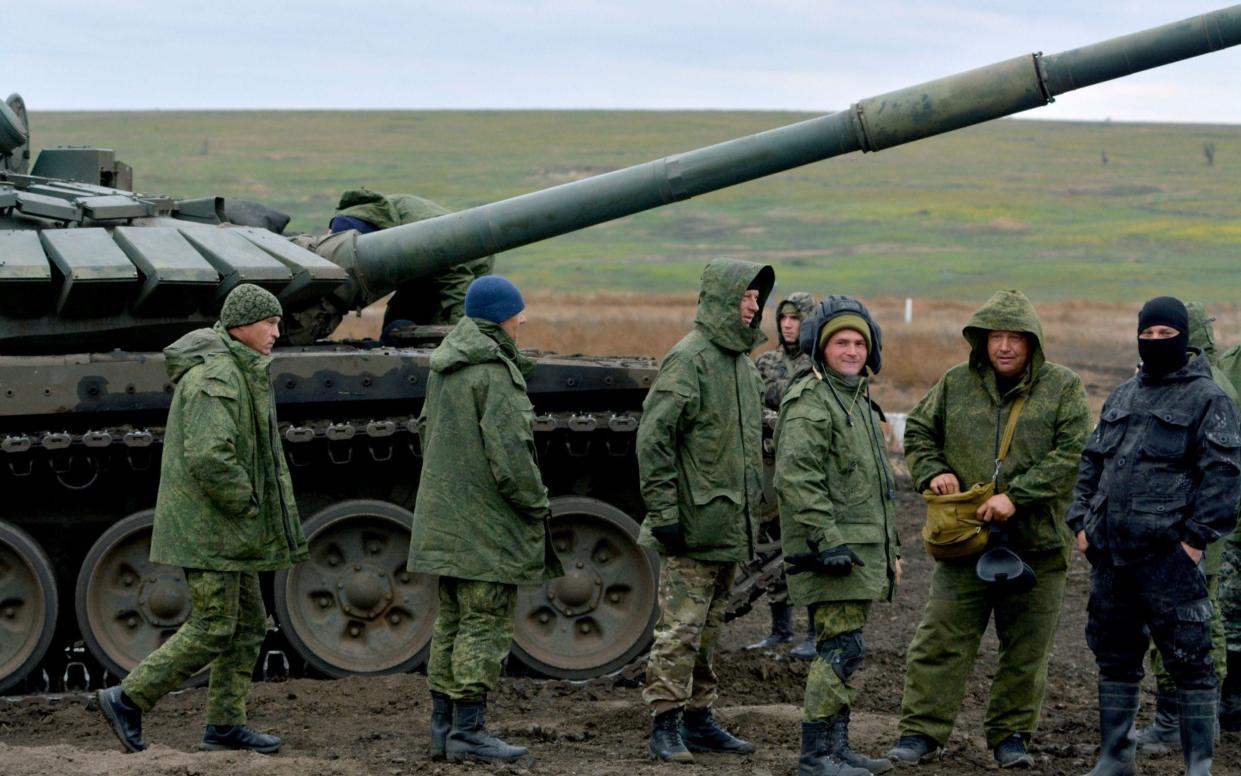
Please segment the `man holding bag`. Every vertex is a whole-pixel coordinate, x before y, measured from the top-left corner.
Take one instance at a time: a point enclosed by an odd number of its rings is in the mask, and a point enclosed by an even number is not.
[[[909,765],[929,759],[949,738],[982,635],[993,613],[1001,651],[984,724],[987,743],[1001,767],[1031,767],[1034,763],[1024,746],[1037,726],[1047,678],[1047,660],[1061,608],[1071,540],[1060,518],[1069,500],[1079,458],[1090,430],[1091,415],[1082,381],[1073,371],[1044,360],[1042,325],[1029,299],[1018,290],[997,291],[969,320],[962,332],[971,349],[968,361],[950,369],[908,416],[904,442],[915,488],[946,496],[995,480],[995,493],[976,509],[976,517],[987,524],[1005,526],[1009,545],[1034,572],[1033,586],[983,582],[976,573],[977,555],[937,561],[932,576],[930,598],[908,652],[898,743],[886,756]],[[1018,398],[1025,397],[1003,464],[997,467],[1003,433]]]

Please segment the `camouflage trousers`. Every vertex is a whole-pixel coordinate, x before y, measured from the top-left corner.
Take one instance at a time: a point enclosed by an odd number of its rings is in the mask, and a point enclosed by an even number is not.
[[[1211,622],[1211,637],[1212,647],[1211,654],[1219,681],[1221,685],[1227,676],[1227,650],[1225,642],[1225,625],[1219,601],[1220,577],[1216,575],[1207,576],[1207,586],[1214,610]],[[1156,679],[1158,691],[1166,695],[1176,695],[1176,685],[1166,668],[1158,648],[1152,644],[1149,655],[1152,669]]]
[[[150,711],[163,696],[177,688],[192,675],[210,664],[206,719],[208,725],[244,725],[246,721],[246,701],[250,688],[252,675],[266,631],[266,617],[257,572],[228,572],[186,569],[192,604],[191,615],[166,642],[142,661],[122,682],[122,690],[144,712]]]
[[[431,690],[445,695],[454,700],[484,698],[489,691],[495,688],[512,641],[513,623],[517,589],[515,585],[440,576],[438,583],[439,607],[434,627],[427,671],[427,681]]]
[[[654,640],[647,663],[643,700],[658,714],[677,708],[706,709],[711,707],[717,696],[718,681],[712,665],[715,647],[724,624],[725,612],[736,570],[736,563],[700,561],[678,556],[665,556],[659,586],[660,617],[655,627]]]
[[[829,720],[852,706],[858,690],[848,681],[861,665],[865,652],[862,630],[866,621],[871,601],[830,601],[817,603],[814,608],[817,654],[812,663],[807,678],[804,701],[805,719],[811,722]]]
[[[1069,557],[1067,549],[1019,553],[1036,573],[1037,581],[1032,589],[1023,593],[1004,592],[978,579],[974,559],[936,562],[931,581],[930,597],[908,650],[899,735],[926,735],[943,746],[949,739],[983,635],[993,615],[1000,644],[998,662],[984,719],[987,747],[993,749],[1012,733],[1032,734],[1037,727],[1046,686],[1049,654],[1060,616]]]
[[[1241,655],[1241,528],[1224,542],[1223,556],[1219,576],[1218,607],[1224,631],[1224,637],[1228,652],[1237,655]]]

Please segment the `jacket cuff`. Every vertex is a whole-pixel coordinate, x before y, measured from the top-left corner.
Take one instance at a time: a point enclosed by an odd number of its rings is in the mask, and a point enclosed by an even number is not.
[[[1185,530],[1182,541],[1191,547],[1200,551],[1205,551],[1209,543],[1198,535],[1187,529]]]
[[[676,506],[660,510],[652,510],[647,513],[646,522],[652,527],[675,524],[679,522],[679,510]]]

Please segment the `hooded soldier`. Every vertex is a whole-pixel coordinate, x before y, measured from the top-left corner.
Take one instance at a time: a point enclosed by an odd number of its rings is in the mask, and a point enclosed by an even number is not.
[[[1006,534],[1008,545],[1035,572],[1032,587],[983,582],[976,572],[976,557],[935,561],[929,600],[908,651],[898,743],[887,756],[907,764],[927,760],[948,741],[984,631],[992,617],[1002,646],[984,719],[986,742],[1000,766],[1033,766],[1025,745],[1037,728],[1046,684],[1048,657],[1059,619],[1070,552],[1070,537],[1061,520],[1092,418],[1085,390],[1077,374],[1045,359],[1043,327],[1031,302],[1018,290],[997,291],[968,321],[962,332],[971,349],[968,361],[951,368],[907,416],[904,445],[915,488],[945,495],[969,490],[973,485],[996,480],[995,494],[978,509],[977,518],[990,524],[993,544]],[[1008,454],[997,468],[1002,433],[1019,397],[1025,397]]]
[[[655,759],[692,762],[691,751],[751,753],[754,746],[729,734],[715,722],[710,709],[718,693],[713,658],[737,564],[754,558],[761,499],[762,382],[748,353],[765,338],[760,329],[762,309],[775,281],[772,267],[720,258],[704,268],[694,328],[667,353],[645,402],[637,436],[637,454],[646,516],[639,541],[664,556],[659,588],[660,613],[648,662],[643,698],[654,714],[649,749]]]

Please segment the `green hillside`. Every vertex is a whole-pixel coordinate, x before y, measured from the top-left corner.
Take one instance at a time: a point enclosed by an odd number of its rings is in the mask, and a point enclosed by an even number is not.
[[[1241,126],[1064,123],[1006,120],[880,153],[839,158],[504,254],[497,268],[524,284],[576,290],[617,289],[683,291],[694,286],[703,261],[722,254],[774,263],[782,285],[865,295],[984,296],[998,286],[1020,286],[1042,298],[1140,299],[1162,291],[1217,302],[1241,297]],[[261,200],[294,216],[292,230],[324,229],[341,189],[363,185],[385,192],[410,191],[459,209],[801,120],[801,114],[710,112],[253,112],[35,113],[31,119],[35,147],[101,144],[135,167],[136,188],[146,193],[235,196]],[[1203,143],[1215,143],[1215,164],[1207,166]]]

